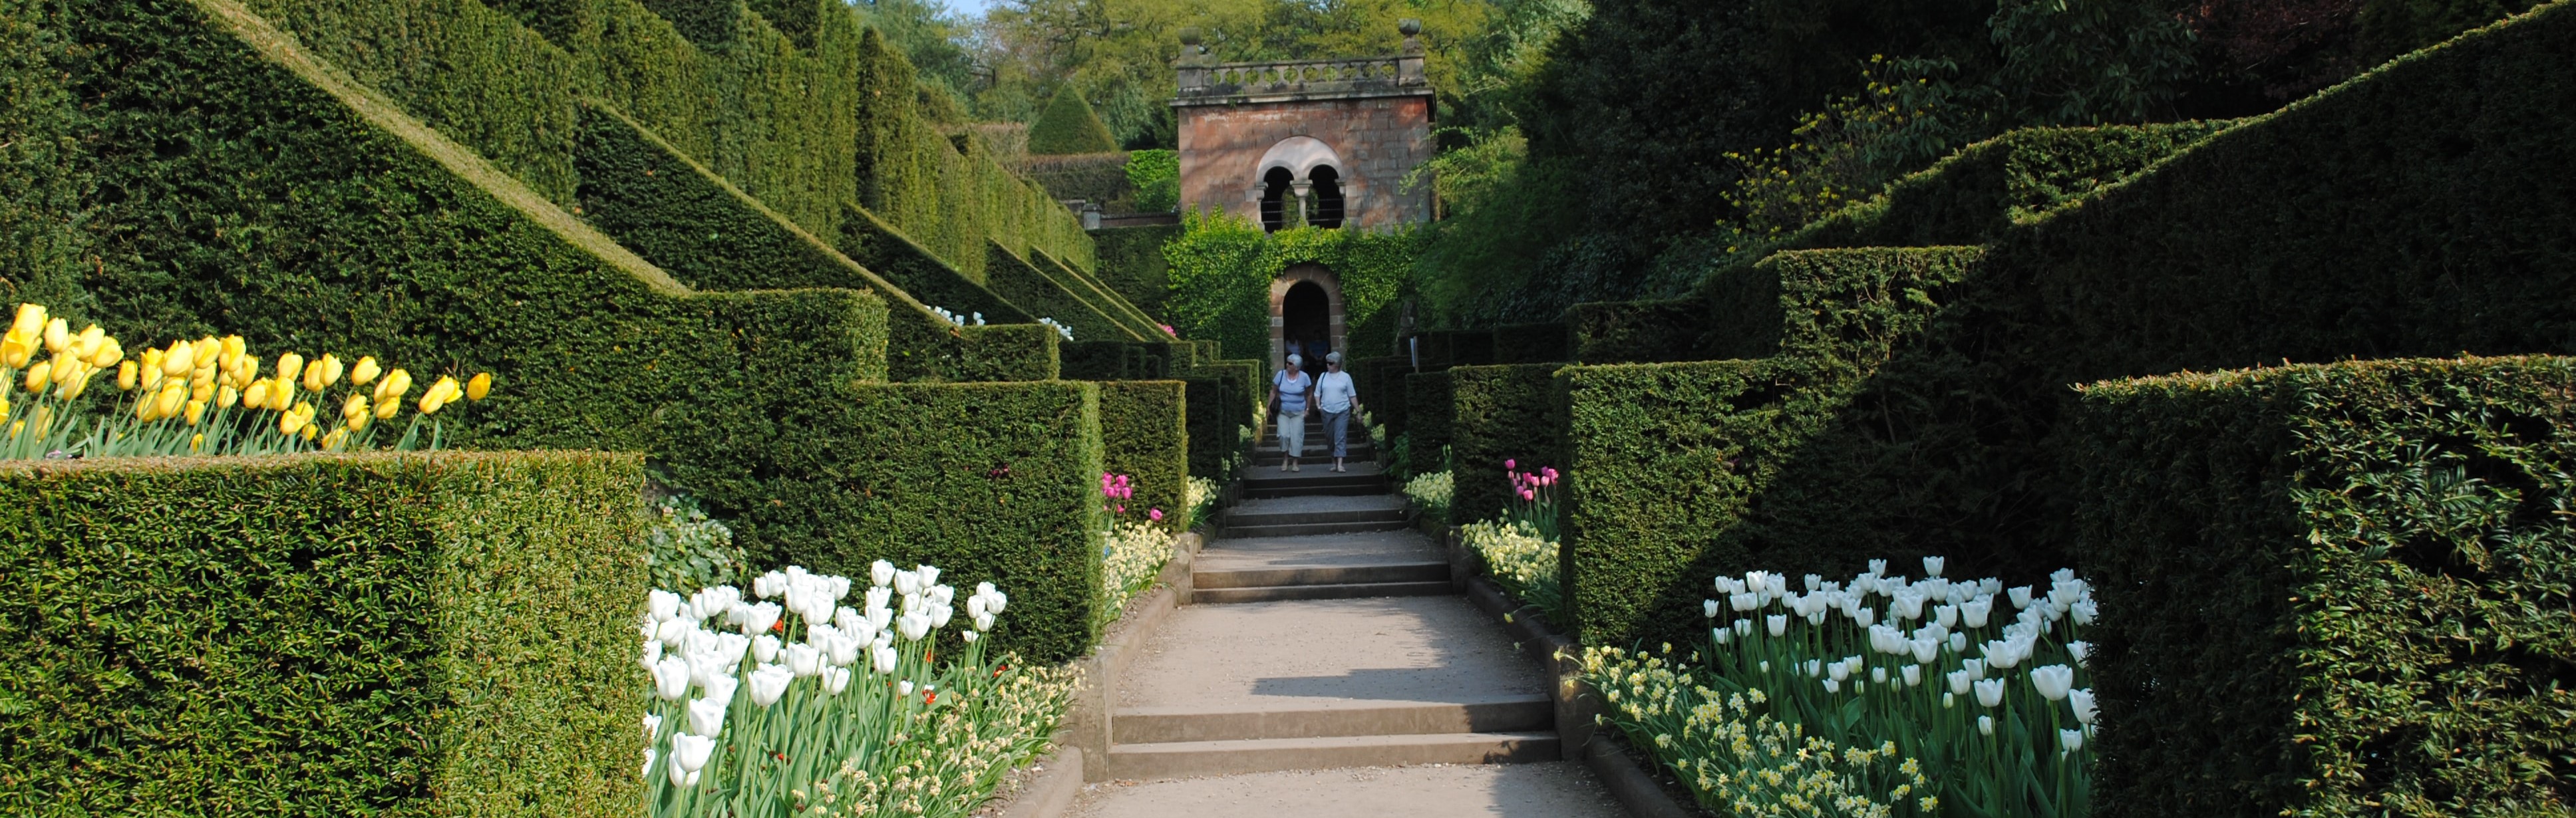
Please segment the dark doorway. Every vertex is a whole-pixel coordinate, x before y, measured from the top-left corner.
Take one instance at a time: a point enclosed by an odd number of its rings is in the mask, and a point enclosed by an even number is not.
[[[1315,199],[1315,210],[1310,221],[1314,226],[1328,229],[1337,228],[1342,225],[1344,210],[1344,199],[1338,183],[1338,172],[1329,165],[1315,167],[1309,174]]]
[[[1265,231],[1274,232],[1286,227],[1286,212],[1293,199],[1291,192],[1293,174],[1284,167],[1274,167],[1264,175],[1265,188],[1261,204],[1261,219]]]
[[[1283,353],[1302,354],[1306,362],[1302,368],[1309,372],[1321,371],[1320,360],[1331,348],[1329,299],[1322,287],[1310,280],[1292,285],[1285,295],[1281,306]]]

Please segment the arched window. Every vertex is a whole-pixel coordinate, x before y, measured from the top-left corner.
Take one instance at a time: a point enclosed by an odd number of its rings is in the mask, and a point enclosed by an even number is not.
[[[1261,219],[1265,231],[1275,232],[1286,227],[1286,212],[1293,203],[1291,188],[1294,178],[1292,172],[1284,167],[1273,167],[1264,176],[1265,188],[1261,202]]]
[[[1329,165],[1318,165],[1309,172],[1315,206],[1308,222],[1315,226],[1328,229],[1341,227],[1344,211],[1344,200],[1339,183],[1337,170]]]

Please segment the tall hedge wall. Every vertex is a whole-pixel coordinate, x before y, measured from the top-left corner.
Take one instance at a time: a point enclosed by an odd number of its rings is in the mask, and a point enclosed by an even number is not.
[[[2576,448],[2576,359],[2534,358],[2375,361],[2100,382],[2085,389],[2074,421],[2082,470],[2080,550],[2106,615],[2087,635],[2105,725],[2092,797],[2099,816],[2166,816],[2563,814],[2576,807],[2576,606],[2576,529],[2566,517]]]
[[[890,551],[889,539],[859,531],[910,531],[901,547],[950,565],[961,580],[1023,576],[1046,582],[1083,573],[1096,507],[1084,494],[1097,473],[1096,432],[1074,420],[1093,400],[1083,384],[1043,383],[905,387],[938,395],[939,412],[895,406],[898,388],[857,386],[885,376],[886,301],[873,293],[833,289],[696,294],[362,87],[347,83],[263,20],[209,1],[94,2],[59,6],[41,24],[66,40],[95,45],[57,66],[86,107],[68,169],[122,195],[87,199],[77,218],[50,227],[84,236],[99,254],[88,277],[48,285],[84,293],[61,311],[135,340],[240,332],[256,347],[369,355],[416,367],[496,372],[495,394],[448,424],[450,441],[467,448],[589,448],[650,452],[670,481],[705,498],[753,549],[844,567]],[[977,447],[972,472],[1023,461],[1009,511],[981,510],[932,490],[888,491],[922,440]],[[1090,584],[1010,587],[1029,621],[1089,621]],[[1053,370],[1053,344],[1038,326],[961,330],[968,339],[1035,351],[1032,355],[980,355],[992,367]],[[1061,659],[1085,648],[1084,633],[996,635],[1034,659]],[[1038,551],[988,558],[995,542]]]
[[[1451,440],[1456,491],[1450,506],[1450,523],[1459,524],[1499,517],[1509,501],[1504,462],[1514,460],[1521,471],[1564,466],[1557,439],[1563,426],[1553,377],[1563,364],[1529,364],[1455,367],[1446,371],[1452,390]]]
[[[1228,479],[1225,471],[1226,459],[1240,448],[1237,428],[1248,425],[1248,411],[1228,411],[1229,404],[1241,405],[1240,397],[1230,392],[1226,378],[1211,373],[1179,377],[1185,385],[1184,405],[1198,410],[1185,413],[1189,442],[1187,453],[1187,475],[1222,482]]]
[[[1833,360],[1801,349],[1840,336],[1886,344],[1885,363],[1801,385],[1827,420],[1739,504],[1751,513],[1687,516],[1615,539],[1684,542],[1707,563],[1694,576],[1755,568],[1828,573],[1853,569],[1863,557],[1947,553],[1955,569],[2025,578],[2071,562],[2073,467],[2060,421],[2073,406],[2069,383],[2279,361],[2576,350],[2576,211],[2576,200],[2535,187],[2532,180],[2576,177],[2576,79],[2556,66],[2576,44],[2576,10],[2561,2],[2390,63],[2329,91],[2210,136],[2132,177],[2006,232],[1951,283],[1818,303],[1796,292],[1792,276],[1774,275],[1781,328],[1760,343],[1787,360]],[[1689,623],[1679,586],[1664,586],[1653,603],[1634,598],[1635,578],[1589,583],[1582,573],[1591,537],[1584,525],[1620,526],[1621,505],[1645,502],[1647,467],[1586,468],[1586,455],[1615,457],[1618,432],[1592,423],[1636,396],[1603,391],[1591,415],[1578,391],[1571,418],[1576,478],[1574,599],[1587,636],[1619,636]],[[1797,322],[1843,321],[1876,309],[1906,313],[1893,335],[1859,325],[1824,333],[1795,329]],[[1709,421],[1677,412],[1653,421],[1679,432]]]
[[[1108,456],[1104,469],[1133,477],[1135,494],[1127,503],[1126,519],[1145,520],[1152,508],[1165,512],[1167,526],[1177,526],[1185,509],[1192,448],[1185,382],[1174,380],[1108,382],[1101,384],[1101,433]]]
[[[1181,234],[1180,225],[1158,226],[1107,228],[1091,231],[1099,262],[1094,271],[1099,280],[1141,311],[1162,324],[1172,324],[1165,305],[1170,289],[1170,270],[1163,254],[1163,245]]]
[[[1088,301],[1123,330],[1146,341],[1159,343],[1168,341],[1173,337],[1161,330],[1156,322],[1099,280],[1086,272],[1042,251],[1034,251],[1026,258],[1030,263],[1044,271],[1048,276]]]
[[[1454,411],[1454,384],[1451,374],[1446,369],[1403,375],[1406,425],[1415,462],[1429,462],[1424,458],[1436,458],[1441,447],[1451,445]]]
[[[444,454],[428,456],[314,456],[247,459],[84,461],[0,467],[0,767],[0,811],[23,816],[125,814],[629,816],[639,799],[632,720],[641,673],[632,662],[634,606],[648,588],[639,560],[643,471],[638,456],[579,453]]]
[[[1139,341],[1144,339],[1117,322],[1089,298],[1076,290],[1072,282],[1062,281],[998,243],[987,243],[987,284],[994,291],[1040,317],[1051,318],[1072,330],[1076,341],[1103,340]]]
[[[1565,430],[1560,439],[1568,477],[1562,557],[1576,624],[1588,645],[1687,638],[1697,630],[1707,576],[1753,569],[1834,574],[1876,557],[1907,558],[1886,539],[1853,539],[1842,518],[1901,492],[1922,493],[1938,489],[1905,483],[1905,469],[1925,467],[1903,452],[1870,448],[1875,429],[1859,422],[1837,426],[1854,408],[1925,400],[1901,389],[1858,398],[1892,367],[1891,354],[1938,322],[1958,320],[1944,305],[1951,290],[1981,265],[1974,247],[1803,251],[1775,255],[1761,264],[1780,281],[1788,324],[1779,331],[1781,355],[1759,359],[1688,363],[1573,366],[1560,371]],[[1959,553],[1972,543],[1953,540],[1928,553],[1952,554],[1963,574],[1989,563]],[[1827,430],[1848,430],[1848,439],[1825,439]],[[1944,530],[1939,534],[1967,540],[1973,533]]]

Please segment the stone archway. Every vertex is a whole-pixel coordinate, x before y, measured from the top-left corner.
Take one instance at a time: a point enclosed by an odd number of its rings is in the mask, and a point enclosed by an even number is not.
[[[1336,276],[1321,264],[1303,263],[1291,266],[1275,277],[1270,294],[1270,366],[1274,372],[1284,366],[1288,341],[1294,338],[1302,341],[1321,340],[1332,350],[1347,351],[1344,304]],[[1320,371],[1320,365],[1309,361],[1307,371]],[[1316,317],[1309,312],[1318,309],[1324,314]]]

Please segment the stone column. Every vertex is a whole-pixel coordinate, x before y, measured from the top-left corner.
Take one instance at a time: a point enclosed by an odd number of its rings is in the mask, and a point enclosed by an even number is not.
[[[1291,186],[1296,200],[1296,205],[1293,213],[1283,213],[1283,227],[1292,227],[1310,224],[1312,184],[1311,180],[1302,178],[1293,181]]]

